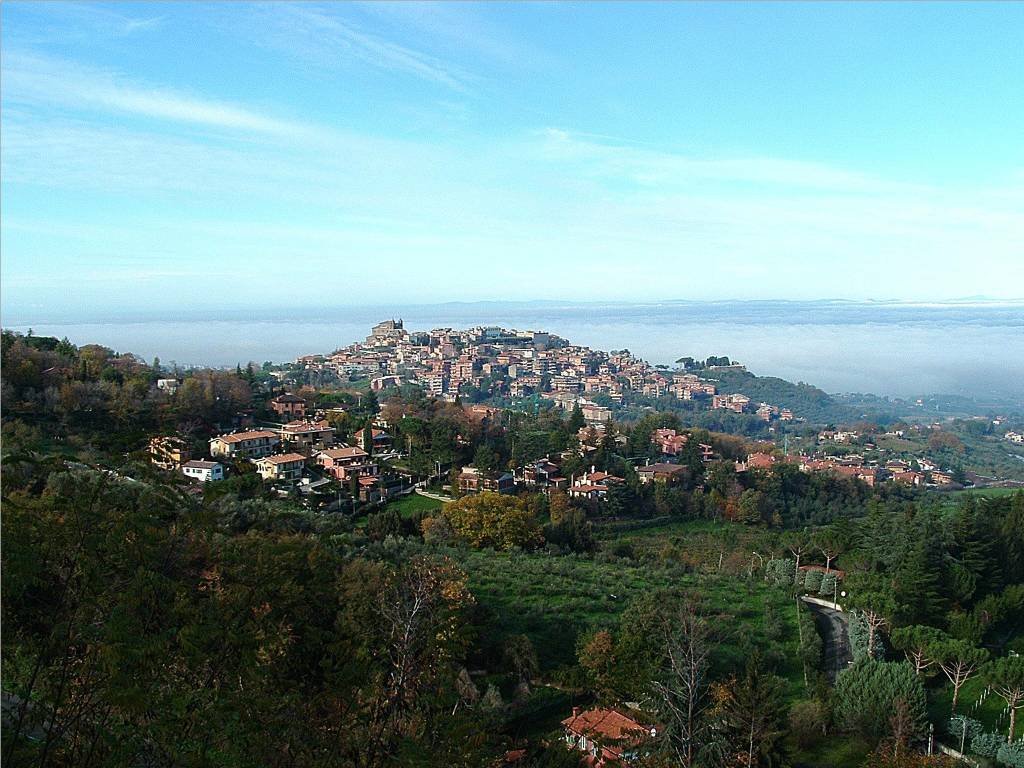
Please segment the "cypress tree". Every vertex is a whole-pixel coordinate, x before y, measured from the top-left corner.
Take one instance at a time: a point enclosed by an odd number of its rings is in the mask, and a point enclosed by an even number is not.
[[[899,613],[907,624],[935,624],[944,614],[947,606],[941,590],[941,549],[936,548],[934,540],[921,539],[897,572],[895,590]]]
[[[373,453],[373,419],[371,418],[365,423],[362,433],[362,449],[371,457]]]

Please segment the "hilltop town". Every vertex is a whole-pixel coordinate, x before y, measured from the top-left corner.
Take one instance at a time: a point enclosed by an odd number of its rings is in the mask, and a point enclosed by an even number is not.
[[[720,390],[722,376],[746,370],[727,358],[681,359],[675,369],[652,365],[625,350],[608,352],[577,345],[548,332],[485,327],[409,331],[401,320],[389,319],[375,325],[365,339],[330,353],[301,356],[291,364],[266,367],[264,389],[271,394],[265,406],[279,422],[266,422],[263,429],[223,434],[210,439],[210,456],[251,459],[264,479],[292,484],[305,478],[304,489],[330,478],[347,484],[356,476],[362,500],[380,500],[409,491],[415,484],[439,479],[441,468],[453,470],[452,462],[440,462],[427,479],[407,471],[404,461],[414,448],[380,412],[345,445],[333,425],[346,416],[346,408],[324,402],[324,392],[361,386],[381,400],[415,391],[438,402],[458,405],[470,418],[501,421],[503,413],[551,411],[578,418],[576,454],[585,462],[617,420],[679,406],[683,417],[719,413],[744,417],[744,421],[722,422],[739,434],[755,434],[750,450],[735,452],[735,469],[739,472],[790,463],[806,473],[827,472],[866,483],[893,482],[915,487],[960,488],[969,485],[1015,485],[1015,481],[986,476],[951,463],[958,438],[941,424],[901,424],[888,429],[865,423],[841,428],[817,428],[787,406],[757,401],[741,392]],[[594,481],[591,473],[568,476],[559,469],[564,456],[528,456],[530,462],[501,468],[453,467],[461,474],[451,481],[455,491],[496,490],[507,493],[516,488],[567,488],[572,497],[604,500],[609,479]],[[658,428],[650,435],[652,458],[664,465],[679,463],[689,438],[682,428]],[[154,438],[151,448],[161,466],[169,466],[164,443],[178,438]],[[724,458],[706,442],[696,443],[704,463]],[[388,459],[383,466],[370,458],[374,451]],[[166,379],[157,384],[176,388],[178,380]],[[1007,431],[1005,441],[1012,443],[1018,433]],[[372,439],[365,445],[365,429],[372,430]],[[275,384],[291,389],[274,394]],[[626,443],[619,429],[616,440]],[[646,469],[637,467],[642,480]]]
[[[406,330],[402,320],[387,320],[375,325],[364,342],[354,343],[331,354],[300,357],[295,363],[309,372],[339,376],[362,374],[370,377],[370,388],[375,392],[408,383],[419,386],[433,396],[453,403],[457,397],[521,400],[536,395],[567,411],[579,405],[588,423],[603,423],[612,417],[612,407],[625,403],[631,393],[655,399],[667,395],[682,401],[702,401],[710,408],[753,414],[765,422],[794,420],[792,410],[767,403],[754,403],[742,393],[720,394],[714,376],[721,371],[746,371],[726,358],[712,358],[702,364],[689,359],[674,372],[663,366],[653,366],[626,350],[607,352],[577,345],[548,332],[485,327],[456,330],[446,328],[420,332]]]

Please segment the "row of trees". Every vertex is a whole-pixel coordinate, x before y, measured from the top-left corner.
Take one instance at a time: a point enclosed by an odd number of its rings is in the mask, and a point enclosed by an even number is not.
[[[137,448],[153,433],[178,431],[187,438],[208,435],[204,430],[217,423],[230,424],[239,412],[250,407],[253,401],[252,387],[244,372],[201,370],[186,371],[174,396],[154,386],[163,374],[158,361],[151,365],[131,354],[119,354],[99,345],[76,347],[68,342],[44,337],[26,337],[5,330],[0,339],[5,438],[13,439],[9,450],[43,451],[55,441],[82,450],[88,446],[116,456]]]

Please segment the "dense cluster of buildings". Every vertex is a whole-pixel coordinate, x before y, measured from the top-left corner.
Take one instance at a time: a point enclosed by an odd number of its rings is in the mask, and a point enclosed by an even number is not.
[[[368,452],[357,446],[363,444],[362,430],[356,432],[351,446],[338,443],[335,428],[319,416],[321,412],[308,416],[306,399],[287,392],[270,400],[267,406],[279,416],[292,419],[283,424],[220,434],[209,440],[210,459],[192,459],[186,441],[176,436],[153,437],[148,444],[152,464],[167,470],[180,471],[188,478],[201,482],[223,480],[226,475],[226,465],[249,461],[264,480],[288,487],[311,480],[309,470],[313,469],[321,482],[331,479],[356,486],[361,501],[376,501],[386,497],[393,489],[384,481],[379,464]],[[385,430],[371,428],[373,450],[390,448],[391,437]]]
[[[405,384],[418,385],[436,398],[452,401],[469,387],[484,390],[490,395],[520,399],[535,395],[552,400],[556,405],[570,411],[579,405],[588,424],[603,423],[612,417],[611,404],[622,402],[628,391],[651,397],[673,396],[681,400],[706,400],[710,407],[753,413],[766,420],[793,420],[790,410],[764,403],[754,404],[742,394],[719,395],[716,383],[688,371],[670,371],[653,366],[625,351],[610,353],[573,344],[551,333],[480,326],[464,330],[442,328],[420,332],[407,331],[401,319],[377,323],[365,340],[328,354],[301,357],[295,362],[307,371],[343,376],[358,374],[367,376],[374,391]]]
[[[479,326],[464,330],[444,328],[421,332],[408,331],[401,320],[387,320],[374,326],[366,339],[329,354],[301,357],[296,363],[304,370],[340,376],[356,374],[368,378],[374,391],[405,384],[418,385],[437,398],[452,401],[467,387],[512,399],[539,395],[567,413],[578,408],[586,425],[578,433],[580,455],[587,464],[589,455],[599,450],[615,403],[621,403],[628,391],[652,397],[673,396],[681,400],[703,399],[709,408],[754,414],[767,422],[795,420],[791,410],[754,400],[741,393],[718,393],[716,382],[687,369],[673,371],[650,365],[625,350],[609,353],[576,345],[550,333]],[[154,438],[149,445],[153,463],[202,482],[223,479],[226,463],[249,461],[265,480],[295,485],[309,474],[357,485],[362,499],[373,501],[387,496],[379,464],[371,456],[390,448],[391,435],[373,426],[368,442],[360,430],[352,438],[353,445],[339,445],[327,411],[312,412],[305,398],[287,391],[268,400],[267,407],[282,423],[220,434],[209,441],[209,459],[192,459],[185,441],[175,437]],[[469,465],[458,474],[456,488],[463,493],[490,491],[505,493],[521,488],[545,491],[558,488],[576,499],[601,501],[619,479],[593,470],[568,477],[560,470],[564,456],[541,458],[511,472],[486,472]],[[831,472],[873,485],[886,480],[913,485],[951,485],[951,474],[921,458],[911,465],[897,459],[883,464],[856,455],[780,457],[766,453],[754,453],[736,464],[736,470],[769,469],[780,461],[796,462],[803,472]],[[641,482],[676,483],[687,475],[688,435],[669,429],[656,429],[650,438],[661,459],[636,469]],[[821,431],[818,442],[850,446],[860,440],[856,430]],[[472,405],[469,415],[484,418],[497,412],[492,406]],[[716,459],[711,445],[696,445],[702,462]],[[1007,432],[1005,438],[1016,443],[1024,440],[1020,433]],[[699,369],[706,375],[715,373],[715,366]]]
[[[754,469],[770,470],[778,464],[787,462],[797,465],[801,471],[806,473],[829,472],[840,476],[859,480],[872,487],[881,482],[893,482],[914,486],[951,486],[954,482],[952,474],[927,459],[917,459],[912,463],[898,458],[882,463],[867,461],[859,454],[851,454],[840,457],[784,456],[762,452],[750,453],[744,460],[735,462],[736,472],[742,472]]]
[[[528,462],[513,472],[485,472],[474,466],[463,467],[458,477],[458,489],[462,494],[486,491],[509,493],[523,490],[546,493],[562,491],[575,500],[597,502],[605,500],[612,486],[625,482],[624,478],[598,470],[592,465],[589,470],[567,477],[562,468],[563,462],[578,450],[580,457],[585,458],[597,450],[604,437],[606,428],[603,424],[582,427],[577,434],[579,445],[559,456],[547,456]],[[689,471],[687,467],[674,462],[688,441],[688,436],[671,429],[658,429],[652,434],[651,443],[661,451],[663,460],[636,467],[638,478],[641,483],[661,483],[673,485],[685,479]],[[698,450],[702,461],[708,462],[717,458],[710,445],[698,443]],[[617,435],[614,440],[621,447],[627,438]]]

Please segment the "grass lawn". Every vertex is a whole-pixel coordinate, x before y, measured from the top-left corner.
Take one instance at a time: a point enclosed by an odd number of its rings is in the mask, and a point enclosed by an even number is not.
[[[1005,706],[1005,701],[993,694],[975,708],[986,685],[980,677],[974,677],[966,682],[961,689],[958,704],[958,713],[980,721],[987,731],[1005,733],[1008,728],[1008,719],[1004,718],[1000,722],[1000,715]],[[947,684],[940,689],[932,691],[930,698],[929,715],[938,728],[940,724],[944,727],[949,717],[952,699],[952,686]]]
[[[426,512],[431,512],[439,509],[443,506],[443,502],[428,497],[422,496],[416,493],[412,493],[389,502],[386,507],[388,510],[397,510],[402,517],[410,517],[417,513]]]
[[[973,497],[994,498],[1007,496],[1011,496],[1016,493],[1022,492],[1022,488],[969,488],[960,490],[948,492],[942,495],[957,500],[966,496]]]

